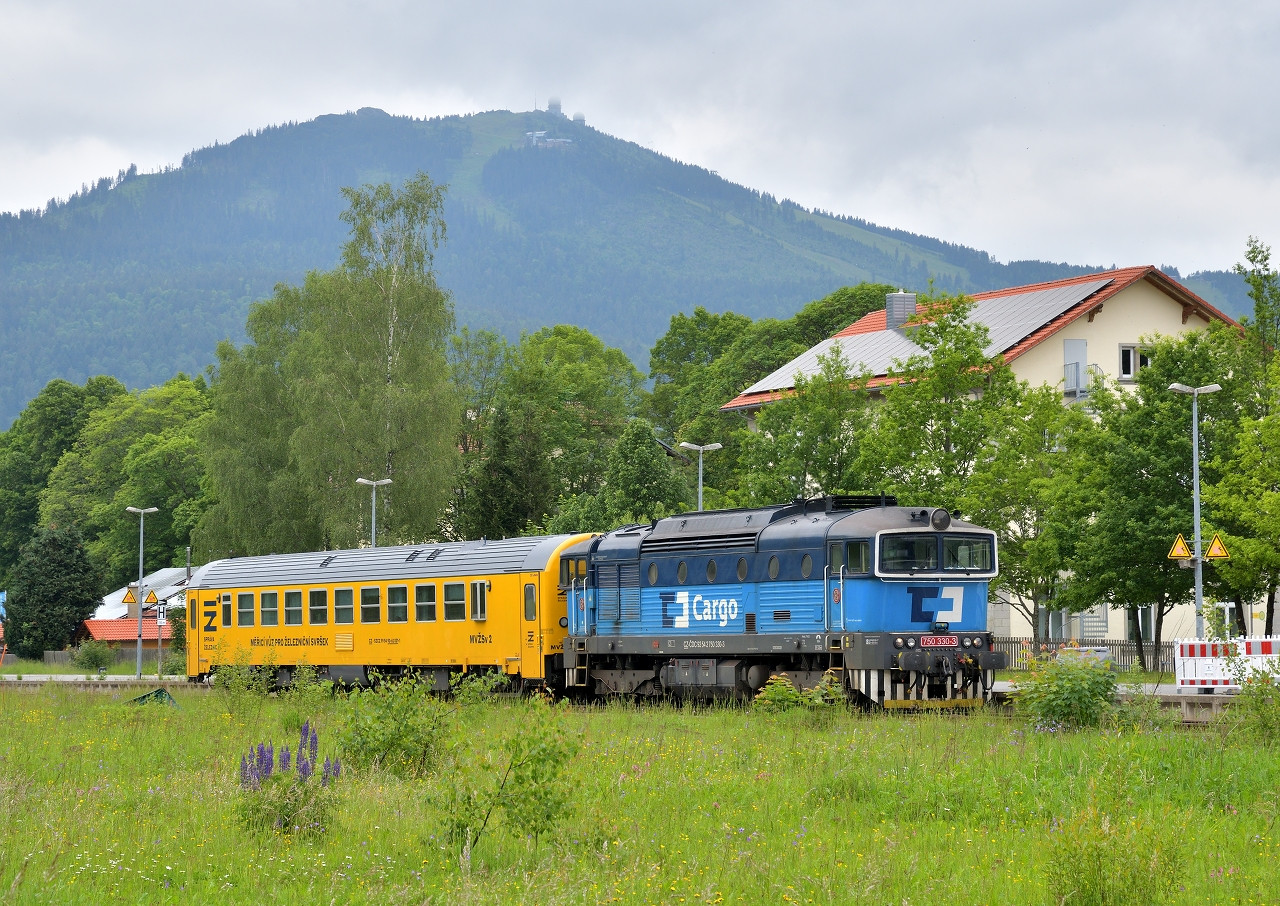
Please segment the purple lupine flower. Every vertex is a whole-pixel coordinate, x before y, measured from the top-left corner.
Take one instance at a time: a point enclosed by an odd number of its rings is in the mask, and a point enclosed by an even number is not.
[[[335,757],[333,761],[333,768],[332,775],[335,780],[340,776],[341,769],[339,760]]]
[[[290,751],[287,746],[283,746],[280,753],[280,773],[288,773],[290,766]]]
[[[270,777],[274,771],[274,749],[273,744],[268,743],[266,747],[266,768],[264,772],[264,779]]]
[[[242,787],[250,787],[250,782],[248,760],[246,756],[242,755],[240,770],[240,780]]]
[[[298,772],[300,779],[304,782],[310,778],[314,770],[313,764],[306,759],[300,756],[298,759]]]
[[[264,775],[264,768],[266,764],[266,747],[264,743],[259,743],[256,752],[256,774],[260,780]]]
[[[313,765],[316,761],[318,756],[318,736],[313,726],[310,730],[309,749],[310,760]]]
[[[301,728],[299,745],[297,750],[300,755],[306,751],[308,746],[310,730],[309,720],[304,722]]]

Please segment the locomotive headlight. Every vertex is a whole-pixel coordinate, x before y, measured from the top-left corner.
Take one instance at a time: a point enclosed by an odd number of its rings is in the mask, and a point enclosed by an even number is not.
[[[972,642],[970,638],[964,638],[962,643],[964,648],[968,648],[972,647]]]
[[[908,649],[914,649],[916,645],[916,641],[914,637],[907,637],[906,644]]]
[[[972,643],[974,647],[982,647],[984,643],[982,637],[976,636],[972,638]]]
[[[896,649],[900,649],[904,647],[904,641],[902,637],[896,637],[894,640],[894,646]]]

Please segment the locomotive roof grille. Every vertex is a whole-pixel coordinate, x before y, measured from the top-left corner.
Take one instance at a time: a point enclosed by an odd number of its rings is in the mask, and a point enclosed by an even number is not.
[[[684,551],[692,549],[705,550],[722,550],[754,547],[759,531],[752,531],[709,537],[670,537],[647,541],[642,544],[642,554],[646,555]]]

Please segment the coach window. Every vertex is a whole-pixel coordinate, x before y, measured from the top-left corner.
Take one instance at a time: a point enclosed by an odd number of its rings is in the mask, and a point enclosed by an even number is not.
[[[768,564],[768,575],[770,579],[777,579],[779,574],[779,561],[777,555],[770,557]]]
[[[299,591],[286,591],[284,595],[285,605],[284,613],[285,617],[285,625],[302,625],[302,593]]]
[[[334,589],[334,624],[354,624],[354,590],[349,589]]]
[[[191,606],[188,609],[188,624],[190,630],[196,630],[197,626],[197,613],[199,609],[193,601]]]
[[[361,623],[379,623],[381,619],[381,590],[376,587],[363,587],[361,591]]]
[[[436,587],[433,583],[429,585],[416,585],[415,590],[415,617],[417,622],[434,622],[437,617]]]
[[[649,564],[647,572],[649,585],[653,586],[657,584],[659,571],[656,562],[653,562]]]
[[[387,623],[403,623],[408,621],[408,605],[407,586],[393,586],[388,588],[387,603]]]
[[[482,621],[487,619],[487,593],[488,583],[485,579],[471,582],[471,620]]]
[[[801,572],[802,578],[809,579],[812,573],[813,561],[812,556],[807,553],[802,557],[801,564]]]
[[[535,584],[530,583],[524,586],[524,617],[526,621],[535,621],[537,618],[537,597]]]
[[[278,603],[278,593],[274,591],[266,592],[261,593],[260,601],[261,607],[261,625],[265,627],[270,626],[277,626],[279,622]]]
[[[462,621],[466,619],[465,587],[464,583],[446,583],[444,587],[444,620],[449,621]]]
[[[251,593],[239,593],[237,596],[237,625],[251,627],[254,625],[254,595]]]
[[[309,592],[309,617],[311,625],[326,625],[328,621],[328,608],[327,591],[323,589],[314,589]]]
[[[686,583],[688,571],[686,561],[679,561],[677,568],[677,582],[682,585]]]
[[[715,582],[717,574],[717,568],[715,560],[709,560],[706,567],[706,579],[709,584]]]
[[[846,575],[871,573],[871,546],[869,540],[849,541],[846,546]]]
[[[221,598],[222,608],[222,627],[230,627],[232,624],[232,598],[230,593],[224,593]]]

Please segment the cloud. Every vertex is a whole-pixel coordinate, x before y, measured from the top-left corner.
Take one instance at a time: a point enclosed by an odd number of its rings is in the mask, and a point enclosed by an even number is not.
[[[216,5],[122,2],[2,0],[7,31],[0,38],[0,77],[23,88],[0,97],[5,172],[0,173],[0,209],[35,207],[136,162],[143,171],[179,161],[184,152],[264,126],[367,106],[418,116],[543,106],[552,94],[599,128],[783,198],[986,249],[1002,260],[1026,257],[1099,264],[1169,263],[1186,270],[1226,267],[1239,258],[1249,233],[1280,242],[1279,126],[1272,87],[1280,82],[1280,11],[1258,1],[1219,8],[1196,2],[950,3],[767,2],[607,4],[595,2],[229,2]]]

